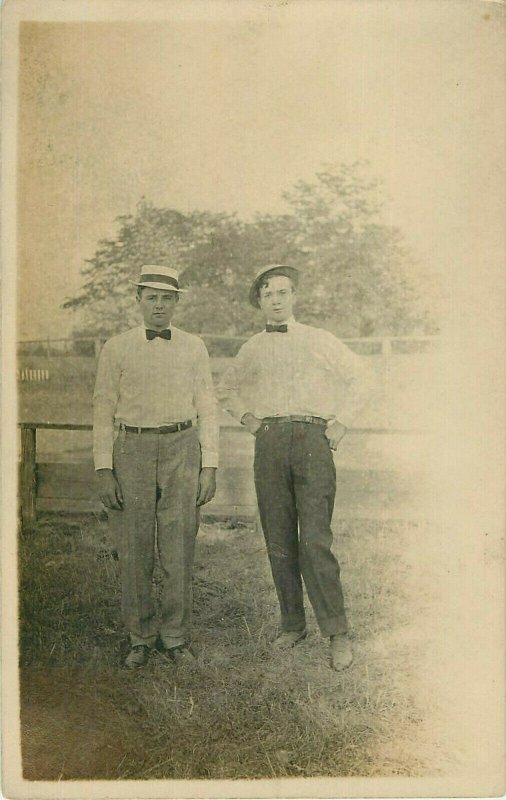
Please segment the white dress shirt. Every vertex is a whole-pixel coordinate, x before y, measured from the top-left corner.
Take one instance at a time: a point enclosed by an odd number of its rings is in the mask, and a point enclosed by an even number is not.
[[[287,320],[287,333],[263,331],[255,335],[242,346],[233,363],[225,372],[219,386],[220,404],[239,421],[248,411],[258,418],[295,415],[308,415],[321,417],[331,421],[337,420],[348,427],[371,398],[373,383],[372,373],[363,360],[328,331],[296,322],[293,317]]]
[[[139,326],[108,339],[100,353],[94,395],[94,453],[95,469],[112,468],[112,456],[115,428],[121,423],[136,427],[157,427],[191,419],[198,425],[203,467],[216,467],[218,463],[219,427],[215,397],[208,353],[203,341],[198,337],[171,326],[172,337],[170,341],[157,337],[150,341],[146,339],[145,326]]]

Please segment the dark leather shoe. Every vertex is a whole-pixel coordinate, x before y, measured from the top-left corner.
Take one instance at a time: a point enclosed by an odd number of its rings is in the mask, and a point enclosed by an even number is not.
[[[145,665],[148,660],[150,649],[147,645],[133,645],[125,661],[125,666],[130,669],[137,669]]]
[[[305,639],[307,635],[307,631],[305,629],[301,631],[289,631],[283,632],[276,638],[272,644],[273,650],[289,650]]]
[[[341,671],[349,667],[353,660],[353,655],[350,641],[347,633],[337,634],[330,637],[330,643],[331,665],[335,671]]]

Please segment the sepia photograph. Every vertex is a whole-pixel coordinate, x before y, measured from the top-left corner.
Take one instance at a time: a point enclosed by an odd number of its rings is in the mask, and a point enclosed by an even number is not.
[[[505,793],[504,438],[506,3],[491,0],[101,0],[8,0],[3,4],[2,425],[2,781],[5,798],[499,797]]]

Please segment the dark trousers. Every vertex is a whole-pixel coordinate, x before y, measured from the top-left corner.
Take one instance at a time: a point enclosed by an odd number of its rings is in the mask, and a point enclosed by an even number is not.
[[[331,551],[332,539],[331,523],[336,487],[336,473],[332,453],[322,425],[302,422],[264,422],[256,435],[254,468],[256,492],[267,549],[281,612],[281,626],[283,631],[301,631],[305,626],[302,577],[322,634],[327,636],[347,631],[347,624],[338,562]]]
[[[200,447],[197,432],[193,429],[170,434],[134,433],[120,433],[114,445],[113,466],[124,497],[123,510],[109,510],[109,520],[119,554],[122,580],[122,608],[125,625],[130,634],[132,644],[155,645],[158,633],[166,647],[174,647],[189,641],[192,604],[192,577],[195,541],[199,522],[196,504],[200,466]],[[161,623],[157,623],[152,584],[156,541],[162,575],[161,600]]]

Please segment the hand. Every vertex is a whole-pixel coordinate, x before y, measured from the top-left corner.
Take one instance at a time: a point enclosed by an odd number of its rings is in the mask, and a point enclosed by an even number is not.
[[[325,431],[325,434],[329,442],[330,446],[332,450],[336,450],[340,442],[344,436],[346,432],[347,428],[339,422],[336,421],[329,425],[328,425]]]
[[[197,507],[205,504],[212,500],[216,491],[216,467],[203,467],[200,472],[199,479],[199,487],[197,501]]]
[[[98,493],[101,501],[108,508],[117,510],[121,510],[123,505],[123,497],[120,485],[111,469],[98,469],[96,473],[99,485]]]
[[[241,420],[241,424],[243,424],[251,434],[255,435],[261,426],[262,421],[249,412],[245,413]]]

